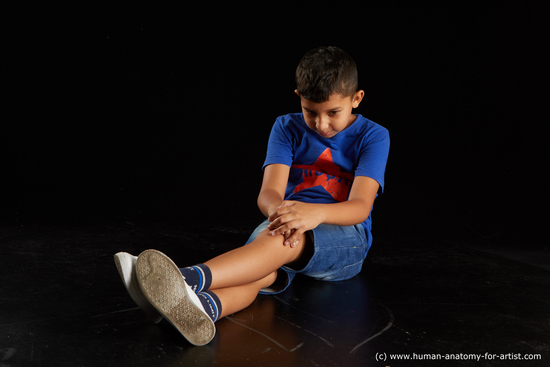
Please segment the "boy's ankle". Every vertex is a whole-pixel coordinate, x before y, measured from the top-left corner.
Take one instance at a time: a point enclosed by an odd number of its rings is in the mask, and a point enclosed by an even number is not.
[[[199,264],[194,266],[179,269],[186,282],[192,289],[196,293],[203,291],[209,290],[212,280],[212,275],[209,267],[203,264]]]

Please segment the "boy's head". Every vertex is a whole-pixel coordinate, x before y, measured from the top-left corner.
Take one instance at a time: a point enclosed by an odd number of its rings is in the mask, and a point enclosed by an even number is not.
[[[358,86],[358,77],[356,65],[353,59],[344,51],[336,47],[319,47],[308,52],[304,55],[297,68],[296,73],[297,92],[303,98],[316,103],[321,103],[329,100],[331,95],[339,95],[343,97],[351,97],[356,93]]]
[[[297,88],[294,92],[300,96],[304,120],[309,127],[324,138],[331,138],[351,125],[356,120],[357,116],[352,114],[352,109],[358,107],[364,96],[364,91],[357,90],[358,84],[357,72],[355,63],[351,57],[341,49],[334,47],[321,47],[308,52],[302,59],[296,71]]]

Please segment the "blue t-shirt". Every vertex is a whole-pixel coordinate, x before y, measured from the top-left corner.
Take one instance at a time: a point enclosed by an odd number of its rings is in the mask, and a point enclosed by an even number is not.
[[[310,203],[335,203],[347,200],[355,176],[367,176],[377,181],[380,186],[379,192],[383,192],[384,186],[384,174],[389,151],[389,134],[387,129],[359,115],[352,125],[330,138],[324,138],[308,127],[301,112],[282,116],[277,119],[272,129],[268,144],[267,155],[263,168],[271,164],[284,164],[291,167],[290,173],[285,195],[285,199]],[[371,223],[371,215],[363,224],[370,237]]]

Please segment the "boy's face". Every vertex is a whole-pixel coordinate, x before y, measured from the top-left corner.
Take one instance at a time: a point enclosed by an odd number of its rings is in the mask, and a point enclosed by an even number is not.
[[[364,95],[364,91],[359,90],[352,96],[344,97],[340,95],[331,95],[328,101],[320,103],[316,103],[301,97],[297,91],[294,92],[300,96],[304,119],[307,125],[321,136],[325,138],[331,138],[351,125],[355,121],[357,117],[352,114],[352,109],[358,107]]]

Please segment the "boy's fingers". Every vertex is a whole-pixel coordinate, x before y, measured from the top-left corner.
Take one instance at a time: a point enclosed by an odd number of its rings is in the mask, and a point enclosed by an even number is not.
[[[286,223],[280,226],[274,225],[275,229],[268,228],[270,231],[269,235],[270,234],[271,236],[284,235],[285,241],[289,238],[295,234],[295,230],[290,223]]]
[[[295,230],[289,230],[291,231],[287,231],[283,233],[283,235],[286,241],[287,240],[291,237],[294,231]]]
[[[270,227],[280,215],[278,214],[278,210],[277,210],[271,214],[268,218],[268,221],[271,222]]]
[[[297,229],[293,228],[286,224],[270,232],[271,236],[283,235],[284,238],[283,245],[287,246],[288,245],[293,248],[298,244],[301,237],[302,232]]]
[[[301,232],[300,232],[297,230],[295,230],[293,235],[286,239],[284,244],[286,245],[290,245],[291,248],[293,248],[297,245],[298,245],[300,237],[301,237]]]
[[[277,222],[281,222],[280,221],[276,219],[274,220],[269,224],[267,228],[270,230],[274,230],[278,228],[279,227],[279,223]]]
[[[277,219],[286,214],[289,214],[292,210],[293,209],[288,209],[293,206],[298,202],[292,201],[284,201],[274,212],[269,215],[268,219],[270,222],[274,222]]]
[[[287,224],[293,220],[293,217],[288,215],[288,213],[285,213],[273,219],[269,225],[268,224],[268,229],[272,230],[281,228],[282,227]],[[293,229],[288,227],[287,227],[287,229]]]
[[[280,213],[279,209],[278,209],[268,217],[268,221],[271,222],[270,226],[274,226],[274,222],[275,222],[279,219],[282,214],[283,213]]]
[[[270,222],[274,222],[282,216],[290,213],[291,212],[288,208],[295,204],[282,206],[285,204],[282,204],[279,208],[274,211],[268,218],[268,219]]]
[[[289,232],[290,229],[285,225],[283,226],[282,226],[270,231],[270,235],[272,236],[283,235],[288,232]],[[286,239],[286,236],[285,237]]]

